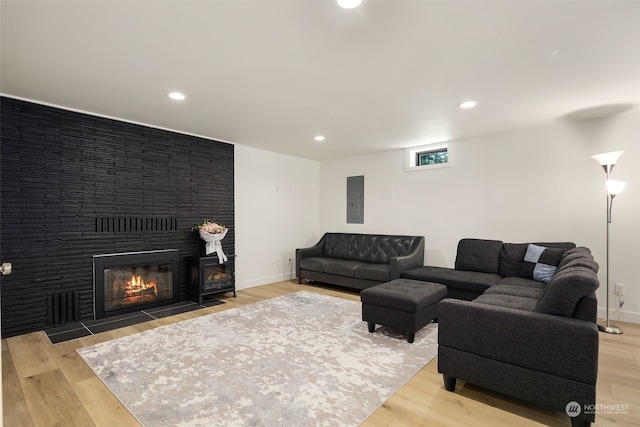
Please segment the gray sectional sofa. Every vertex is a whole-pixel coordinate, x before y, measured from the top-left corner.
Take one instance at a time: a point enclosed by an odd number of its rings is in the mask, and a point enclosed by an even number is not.
[[[326,233],[313,247],[296,249],[296,275],[300,284],[303,279],[313,280],[355,289],[363,289],[400,278],[403,272],[423,265],[424,257],[424,236],[382,235],[347,233]]]
[[[438,371],[442,373],[446,389],[454,392],[457,379],[523,400],[550,410],[568,413],[574,426],[586,426],[595,420],[594,408],[598,361],[597,303],[594,292],[599,286],[597,275],[598,266],[588,249],[569,243],[512,244],[494,240],[464,239],[459,242],[455,268],[422,267],[404,272],[402,277],[447,285],[448,296],[438,307],[439,329]]]

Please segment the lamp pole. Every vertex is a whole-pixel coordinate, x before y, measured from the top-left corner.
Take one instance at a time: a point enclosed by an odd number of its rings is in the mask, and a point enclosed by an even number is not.
[[[607,214],[606,237],[606,282],[607,286],[606,299],[606,319],[604,324],[598,324],[599,331],[615,334],[620,334],[624,331],[619,327],[610,323],[610,319],[609,312],[610,308],[609,299],[609,286],[610,280],[609,276],[610,256],[609,246],[612,202],[615,195],[610,194],[607,190]],[[609,181],[611,169],[613,168],[613,165],[607,165],[606,167],[607,181]]]
[[[609,311],[609,292],[610,276],[609,272],[610,260],[609,250],[610,230],[612,203],[614,198],[624,187],[626,183],[610,180],[611,172],[619,156],[624,152],[620,151],[616,152],[606,153],[594,156],[592,157],[601,164],[606,174],[607,198],[607,214],[606,237],[606,318],[604,322],[598,322],[598,329],[603,332],[614,334],[623,334],[622,329],[618,326],[610,324]]]

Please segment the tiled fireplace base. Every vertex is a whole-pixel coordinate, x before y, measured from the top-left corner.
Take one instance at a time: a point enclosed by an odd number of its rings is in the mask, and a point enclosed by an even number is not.
[[[82,322],[69,323],[62,326],[44,330],[51,342],[55,344],[65,341],[92,335],[161,318],[217,305],[225,303],[216,299],[206,299],[201,306],[191,301],[180,302],[169,305],[120,315],[101,319]]]

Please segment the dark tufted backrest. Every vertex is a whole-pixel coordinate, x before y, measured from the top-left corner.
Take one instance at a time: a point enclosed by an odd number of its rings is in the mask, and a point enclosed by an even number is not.
[[[323,255],[328,257],[379,264],[389,264],[391,257],[402,256],[411,250],[421,237],[414,236],[373,235],[367,234],[340,233],[326,233],[324,237],[324,242]]]

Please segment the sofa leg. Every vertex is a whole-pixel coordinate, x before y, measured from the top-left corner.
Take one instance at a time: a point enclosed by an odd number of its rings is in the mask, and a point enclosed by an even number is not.
[[[300,276],[298,279],[298,284],[302,284],[302,279]]]
[[[592,422],[588,420],[583,418],[577,417],[572,417],[571,420],[572,427],[590,427]]]
[[[445,374],[443,374],[443,378],[445,389],[452,392],[455,390],[456,382],[456,378],[450,376]]]
[[[370,333],[373,333],[375,330],[375,322],[368,322],[368,329]]]
[[[415,339],[415,332],[407,332],[407,335],[406,333],[408,343],[413,343]]]

